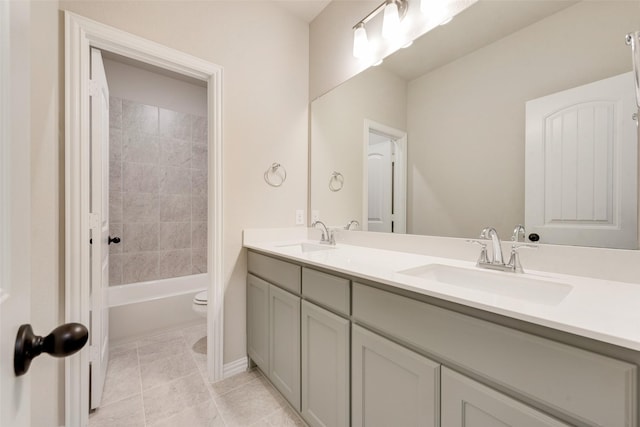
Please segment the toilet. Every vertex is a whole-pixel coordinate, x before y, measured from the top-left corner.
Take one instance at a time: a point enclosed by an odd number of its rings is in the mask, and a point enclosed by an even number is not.
[[[207,308],[208,298],[207,291],[203,291],[196,294],[193,299],[192,309],[199,315],[205,317],[207,316]]]

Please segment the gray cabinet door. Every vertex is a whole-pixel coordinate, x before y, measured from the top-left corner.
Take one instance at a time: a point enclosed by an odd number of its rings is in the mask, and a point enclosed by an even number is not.
[[[443,367],[441,380],[442,384],[441,393],[442,407],[442,425],[449,427],[503,427],[507,426],[530,427],[567,427],[567,425],[526,405],[460,374]]]
[[[344,427],[349,426],[349,321],[306,301],[302,301],[302,415],[311,426]]]
[[[439,389],[440,365],[389,340],[356,325],[352,326],[352,427],[379,427],[397,426],[410,427],[414,426],[429,427],[439,426]]]
[[[269,322],[270,358],[269,379],[297,411],[300,411],[300,298],[271,284],[269,290],[270,311]]]
[[[249,356],[266,375],[269,371],[269,284],[263,280],[249,274],[247,280],[247,352]]]

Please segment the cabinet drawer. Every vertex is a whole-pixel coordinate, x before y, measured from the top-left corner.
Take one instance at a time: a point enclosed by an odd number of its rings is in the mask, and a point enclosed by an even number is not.
[[[613,427],[636,426],[636,369],[634,365],[498,325],[354,282],[353,287],[353,317],[359,321],[397,338],[444,360],[479,374],[492,381],[520,394],[521,398],[531,399],[546,407],[568,415],[587,424]]]
[[[350,280],[341,278],[307,268],[302,268],[302,294],[307,298],[347,316],[350,314]]]
[[[301,284],[301,267],[284,261],[279,260],[250,251],[248,253],[248,271],[272,283],[297,294],[300,294]]]

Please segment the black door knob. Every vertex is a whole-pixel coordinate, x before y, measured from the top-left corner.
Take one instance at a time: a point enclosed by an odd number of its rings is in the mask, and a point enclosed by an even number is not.
[[[108,238],[108,244],[114,243],[116,244],[120,243],[121,239],[118,237],[117,236],[113,238],[110,235]]]
[[[535,233],[530,233],[528,237],[530,241],[535,242],[539,241],[540,237],[539,235]]]
[[[88,339],[88,330],[84,325],[77,323],[68,323],[55,328],[47,337],[36,336],[33,332],[31,325],[27,324],[20,326],[17,334],[14,351],[14,371],[16,376],[24,375],[28,371],[32,359],[44,352],[56,357],[65,357],[73,354],[80,350],[86,343]]]

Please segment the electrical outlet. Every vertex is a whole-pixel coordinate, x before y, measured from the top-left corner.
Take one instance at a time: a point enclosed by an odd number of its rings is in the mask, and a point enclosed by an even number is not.
[[[296,211],[295,224],[298,225],[304,225],[304,210],[300,209],[299,209],[297,210]]]
[[[313,210],[312,213],[312,222],[318,221],[320,219],[320,215],[319,210]]]

